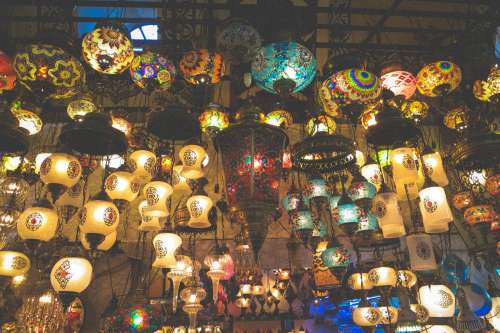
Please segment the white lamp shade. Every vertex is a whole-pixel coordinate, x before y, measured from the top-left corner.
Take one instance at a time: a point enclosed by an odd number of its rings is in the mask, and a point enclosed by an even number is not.
[[[420,304],[424,306],[429,312],[430,317],[452,317],[455,312],[455,298],[453,294],[449,288],[444,285],[426,285],[419,288],[418,295]]]
[[[496,296],[498,297],[492,297],[492,307],[488,315],[485,316],[485,317],[493,328],[498,331],[500,331],[500,297]]]
[[[146,183],[152,179],[155,173],[156,160],[156,156],[153,152],[146,150],[138,150],[131,153],[128,158],[127,162],[132,173],[136,178],[142,184]]]
[[[377,192],[380,188],[382,183],[382,174],[378,164],[374,163],[370,163],[372,164],[367,164],[362,167],[360,171],[361,171],[362,176],[377,188]]]
[[[349,277],[347,282],[349,287],[354,290],[369,290],[373,288],[373,285],[369,278],[368,273],[354,273]]]
[[[405,232],[403,217],[398,204],[397,195],[392,192],[383,192],[385,193],[380,193],[375,196],[372,202],[372,211],[377,217],[379,226],[382,230],[384,238],[395,238],[403,236]]]
[[[123,200],[130,202],[134,200],[138,195],[140,189],[140,185],[138,181],[136,181],[135,177],[132,173],[124,171],[115,171],[108,176],[105,181],[105,191],[112,200]]]
[[[359,326],[365,327],[374,326],[380,323],[382,316],[380,312],[377,308],[369,307],[358,307],[353,310],[352,317],[355,324]]]
[[[143,193],[146,199],[147,204],[142,210],[144,216],[155,217],[165,217],[169,215],[168,206],[168,199],[173,192],[171,185],[165,182],[161,181],[153,181],[148,183],[144,186]]]
[[[191,192],[191,189],[188,183],[187,178],[181,175],[181,170],[182,172],[183,166],[181,165],[177,165],[173,167],[172,179],[173,187],[173,188],[176,193],[182,193]]]
[[[189,227],[196,228],[207,228],[211,226],[209,219],[209,213],[213,205],[212,199],[205,195],[194,195],[189,198],[186,203],[190,216],[190,218],[187,224]]]
[[[175,253],[178,248],[182,243],[182,239],[178,235],[171,233],[160,233],[154,237],[153,241],[153,245],[155,250],[156,256],[155,260],[152,265],[153,267],[162,268],[172,268],[176,267],[176,262]]]
[[[399,182],[403,184],[409,184],[417,182],[417,158],[416,153],[414,148],[406,147],[401,148],[397,148],[392,150],[390,154],[390,158],[393,171],[393,177],[395,182]]]
[[[119,222],[119,212],[116,206],[111,201],[101,200],[90,200],[83,207],[80,214],[80,230],[84,233],[94,233],[103,235],[107,235],[116,230]]]
[[[447,325],[426,325],[424,331],[427,333],[456,333],[456,331],[451,327]]]
[[[117,237],[117,231],[115,231],[105,236],[104,240],[97,246],[97,250],[103,251],[107,251],[108,250],[115,244]],[[80,241],[82,245],[85,250],[90,250],[91,248],[90,244],[87,240],[86,238],[86,234],[82,233],[80,233]]]
[[[368,273],[369,279],[375,287],[391,286],[394,287],[397,283],[397,273],[395,269],[390,267],[377,267],[372,269]]]
[[[50,278],[51,284],[56,292],[65,292],[82,293],[89,285],[92,278],[92,271],[93,271],[91,263],[87,259],[80,257],[66,257],[59,260],[53,267],[51,271]]]
[[[73,207],[80,208],[83,204],[83,185],[84,187],[83,181],[80,181],[74,185],[75,186],[70,187],[59,197],[55,203],[56,206],[61,207],[65,206],[68,207]]]
[[[20,252],[12,251],[0,251],[0,276],[5,276],[12,277],[24,274],[28,272],[31,266],[30,259],[24,254]]]
[[[419,233],[417,234],[413,234],[406,237],[406,241],[410,259],[411,269],[415,271],[422,271],[433,270],[438,269],[434,253],[432,239],[430,235],[423,233]]]
[[[202,164],[204,160],[207,155],[205,149],[198,145],[185,145],[179,152],[179,156],[183,167],[180,173],[184,177],[191,179],[196,179],[200,178],[204,176],[204,172],[202,169]]]
[[[58,184],[67,187],[72,187],[78,182],[81,176],[82,168],[80,162],[74,157],[68,154],[62,153],[52,153],[43,160],[40,167],[40,178],[44,184]]]
[[[419,206],[423,221],[424,229],[427,233],[439,233],[448,231],[448,223],[453,221],[453,216],[450,208],[448,204],[445,192],[443,188],[437,186],[433,187],[429,187],[421,190],[419,194],[420,199]]]
[[[398,309],[392,306],[382,306],[378,308],[381,314],[381,324],[388,325],[396,323],[398,318]]]
[[[431,179],[433,181],[440,186],[443,187],[448,185],[449,181],[444,169],[442,159],[438,151],[431,153],[422,155],[422,159],[424,163],[424,166],[426,173]]]
[[[145,216],[143,212],[144,210],[147,206],[147,202],[148,201],[144,200],[139,203],[138,209],[141,216],[141,223],[138,228],[141,231],[157,231],[161,229],[160,220],[160,218],[158,217]]]
[[[49,241],[55,236],[58,226],[58,214],[54,209],[50,208],[34,206],[26,209],[19,217],[17,221],[17,230],[20,237],[24,240],[30,240]]]

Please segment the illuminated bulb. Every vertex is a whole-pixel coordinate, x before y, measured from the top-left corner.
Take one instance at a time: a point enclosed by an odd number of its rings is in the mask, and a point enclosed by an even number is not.
[[[351,289],[356,290],[369,290],[373,288],[373,285],[369,278],[368,273],[354,273],[349,277],[348,281],[348,285]]]
[[[190,258],[186,256],[178,255],[176,258],[176,262],[175,266],[171,268],[170,272],[167,273],[167,277],[172,280],[173,294],[173,313],[176,313],[177,309],[177,302],[179,290],[180,283],[186,278],[192,275],[192,272],[190,268],[192,268],[192,262]]]
[[[222,264],[222,260],[221,256],[217,255],[210,255],[205,258],[205,264],[209,267],[208,275],[212,281],[212,287],[213,299],[214,303],[217,303],[218,297],[219,282],[224,275],[226,274],[224,268]]]
[[[74,186],[79,181],[82,174],[82,168],[80,162],[74,157],[68,154],[62,153],[52,153],[44,159],[40,167],[40,178],[44,184],[55,184],[64,186],[68,188]]]
[[[24,275],[17,275],[12,278],[12,283],[14,286],[18,286],[24,282],[25,280],[26,282],[26,276]]]
[[[449,288],[444,285],[424,285],[419,288],[418,295],[420,304],[424,306],[428,311],[430,317],[453,317],[455,312],[455,297]]]
[[[190,215],[190,218],[187,224],[189,227],[196,228],[207,228],[211,226],[209,219],[209,213],[213,206],[213,202],[211,198],[206,195],[200,194],[202,195],[193,195],[187,200],[186,205]]]
[[[448,224],[453,221],[453,216],[450,208],[448,204],[445,192],[443,188],[438,186],[433,186],[422,189],[419,193],[420,200],[419,205],[425,232],[430,233],[440,233],[448,231]]]
[[[92,233],[106,236],[116,230],[119,222],[119,212],[117,208],[109,199],[106,194],[101,192],[95,198],[90,200],[85,204],[80,213],[80,231],[84,233]]]

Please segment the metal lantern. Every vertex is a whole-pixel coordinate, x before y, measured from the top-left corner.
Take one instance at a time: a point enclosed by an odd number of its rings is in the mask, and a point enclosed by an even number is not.
[[[200,49],[196,50],[190,51],[183,55],[179,63],[179,69],[185,80],[191,84],[195,85],[204,84],[216,84],[220,82],[225,70],[223,59],[219,53],[212,52],[206,49]]]
[[[204,110],[198,118],[202,132],[215,133],[228,127],[229,125],[229,118],[227,113],[225,113],[222,106],[214,103],[210,103]]]
[[[402,114],[405,118],[413,120],[416,123],[418,123],[428,116],[428,112],[429,108],[428,104],[423,101],[412,99],[413,100],[404,101],[401,106],[400,110]]]
[[[337,125],[333,118],[329,116],[325,115],[320,115],[320,116],[312,118],[307,122],[306,127],[307,134],[311,136],[318,134],[334,134],[336,130]]]
[[[221,155],[223,164],[226,183],[226,193],[229,206],[234,215],[242,217],[239,221],[248,225],[248,230],[255,254],[257,254],[267,233],[268,220],[279,204],[279,186],[281,177],[283,152],[288,140],[286,133],[277,127],[261,123],[258,115],[261,111],[254,106],[249,105],[244,109],[240,122],[220,132],[216,138],[216,147]]]
[[[417,87],[420,93],[425,96],[434,97],[450,93],[457,88],[461,81],[462,75],[460,68],[454,63],[447,61],[438,61],[424,66],[418,73],[416,77],[417,79]]]

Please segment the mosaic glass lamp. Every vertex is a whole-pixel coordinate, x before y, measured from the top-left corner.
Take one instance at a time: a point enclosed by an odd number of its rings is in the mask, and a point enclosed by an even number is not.
[[[179,64],[179,70],[186,81],[193,85],[206,84],[216,84],[220,82],[225,70],[223,59],[219,53],[212,52],[206,49],[200,49],[187,52],[182,57]]]
[[[454,63],[447,61],[439,61],[425,65],[418,73],[416,77],[417,79],[417,88],[422,95],[430,97],[434,97],[447,94],[455,90],[460,84],[462,77],[461,69]]]
[[[176,69],[174,64],[163,54],[147,51],[137,56],[133,59],[130,68],[130,74],[133,82],[139,87],[147,91],[162,90],[168,90],[175,80],[176,74]]]

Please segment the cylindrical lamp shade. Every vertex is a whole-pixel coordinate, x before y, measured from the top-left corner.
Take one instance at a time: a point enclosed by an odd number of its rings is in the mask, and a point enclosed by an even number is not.
[[[176,262],[175,253],[178,248],[182,243],[182,239],[178,235],[171,233],[160,233],[155,236],[153,240],[153,245],[155,249],[156,256],[155,260],[152,265],[153,267],[162,268],[171,268],[176,267]]]
[[[409,147],[403,147],[392,150],[390,154],[391,165],[393,166],[393,177],[395,181],[400,183],[407,184],[412,184],[416,182],[418,174],[417,171],[417,157],[414,149]]]
[[[355,324],[362,327],[366,327],[375,326],[380,323],[382,316],[380,312],[377,308],[369,307],[359,307],[354,309],[352,314],[352,318]]]
[[[193,195],[187,200],[186,205],[190,215],[190,219],[187,223],[188,226],[194,228],[207,228],[211,226],[209,219],[209,213],[213,206],[213,202],[211,198],[206,195]]]
[[[110,249],[115,244],[117,237],[117,231],[115,231],[105,236],[104,240],[98,245],[96,249],[102,251],[106,251]],[[86,237],[86,233],[80,233],[80,241],[82,245],[85,250],[90,250],[91,246]]]
[[[453,328],[447,325],[426,325],[424,331],[427,333],[457,333]]]
[[[377,309],[379,310],[381,314],[381,318],[380,323],[384,325],[389,325],[394,324],[397,322],[398,318],[398,309],[392,306],[382,306]]]
[[[377,191],[380,189],[382,182],[382,174],[378,164],[374,163],[370,163],[363,166],[360,171],[361,171],[362,176],[365,178],[372,184],[376,187]]]
[[[417,277],[416,274],[409,270],[399,270],[397,271],[398,281],[399,285],[406,288],[411,288],[415,285],[417,281]]]
[[[376,195],[377,191],[376,187],[373,184],[366,180],[362,181],[356,181],[352,183],[348,190],[348,194],[350,198],[354,201],[360,200],[363,199],[371,199]]]
[[[181,170],[182,172],[183,166],[181,165],[177,165],[173,167],[172,180],[173,185],[173,189],[177,194],[177,192],[181,193],[190,192],[191,190],[190,185],[189,187],[188,181],[185,177],[181,175]]]
[[[417,234],[413,234],[406,237],[406,241],[408,249],[410,259],[411,269],[415,271],[421,271],[434,270],[438,269],[434,253],[432,239],[430,235],[422,233]]]
[[[59,260],[53,267],[51,271],[50,278],[51,284],[56,292],[63,292],[82,293],[89,285],[92,278],[92,271],[93,271],[91,263],[87,259],[80,257],[66,257]]]
[[[403,217],[398,204],[397,195],[392,192],[383,192],[385,193],[380,193],[375,196],[372,202],[372,211],[377,217],[379,226],[382,230],[384,238],[395,238],[403,236],[405,232]]]
[[[377,287],[391,286],[392,287],[396,286],[397,282],[397,273],[395,269],[390,267],[377,267],[372,269],[368,272],[368,276],[373,285]]]
[[[500,297],[492,297],[492,307],[488,315],[485,316],[485,317],[493,328],[498,331],[500,331]]]
[[[146,199],[147,206],[143,208],[143,215],[151,217],[165,217],[169,215],[168,206],[168,199],[173,192],[171,185],[165,182],[161,181],[153,181],[148,183],[144,186],[143,193]]]
[[[135,177],[132,173],[124,171],[117,171],[112,173],[106,178],[105,183],[105,190],[109,197],[113,200],[124,200],[128,202],[132,201],[136,198],[138,194],[140,189],[140,185],[135,179]]]
[[[453,294],[449,288],[444,285],[425,285],[420,287],[418,292],[419,300],[420,304],[424,306],[429,312],[430,317],[452,317],[455,312],[455,298]]]
[[[431,153],[422,155],[423,160],[426,174],[431,178],[431,180],[440,186],[443,187],[448,185],[449,181],[444,169],[442,159],[438,151]]]
[[[157,231],[161,229],[161,226],[159,221],[160,217],[155,217],[145,216],[144,214],[144,210],[147,206],[147,202],[148,201],[144,200],[139,203],[138,208],[139,212],[141,216],[141,223],[138,228],[139,231]]]
[[[116,230],[119,222],[119,212],[116,206],[111,201],[101,200],[89,200],[84,206],[81,211],[80,220],[80,230],[84,233],[94,233],[103,235],[107,235]]]
[[[5,276],[12,277],[24,274],[28,272],[31,266],[30,259],[24,254],[20,252],[10,251],[0,251],[0,276]]]
[[[198,145],[187,145],[182,148],[179,152],[180,161],[182,162],[183,167],[180,173],[180,175],[189,179],[196,179],[200,178],[204,176],[204,172],[202,168],[202,164],[207,154],[204,148]]]
[[[329,268],[347,268],[352,262],[352,260],[348,250],[341,246],[334,246],[328,248],[322,252],[321,257],[325,266]]]
[[[128,158],[127,162],[132,173],[140,183],[144,184],[151,180],[154,175],[155,171],[156,161],[156,157],[154,153],[150,151],[144,150],[138,150],[131,153]]]
[[[373,288],[373,285],[369,278],[368,273],[354,273],[349,277],[347,282],[349,287],[354,290],[369,290]]]
[[[305,185],[304,183],[304,188],[303,193],[305,197],[305,200],[309,200],[315,198],[328,198],[329,196],[327,189],[327,185],[325,180],[322,178],[317,177],[319,178],[312,178],[307,181]]]
[[[419,205],[420,211],[422,215],[423,223],[425,232],[430,233],[439,233],[448,231],[448,226],[449,222],[453,221],[453,216],[450,207],[449,207],[444,189],[437,186],[422,189],[419,193],[420,200]]]
[[[339,218],[337,222],[338,226],[339,225],[354,223],[359,223],[359,219],[361,214],[361,209],[355,204],[351,202],[352,203],[348,203],[340,204],[337,207]]]
[[[469,225],[473,225],[483,223],[492,223],[496,218],[496,213],[492,205],[482,204],[484,205],[475,205],[465,210],[464,215],[464,219]]]
[[[292,226],[294,230],[313,230],[314,228],[313,218],[311,212],[308,210],[300,210],[296,212],[294,212],[291,216]]]
[[[62,185],[66,187],[73,187],[80,179],[82,170],[80,162],[74,157],[68,154],[62,153],[53,153],[44,159],[40,167],[40,178],[44,184],[55,184]]]
[[[55,236],[58,225],[58,215],[55,209],[48,206],[35,206],[28,208],[22,213],[17,221],[17,227],[18,235],[24,240],[30,240],[49,241]]]

